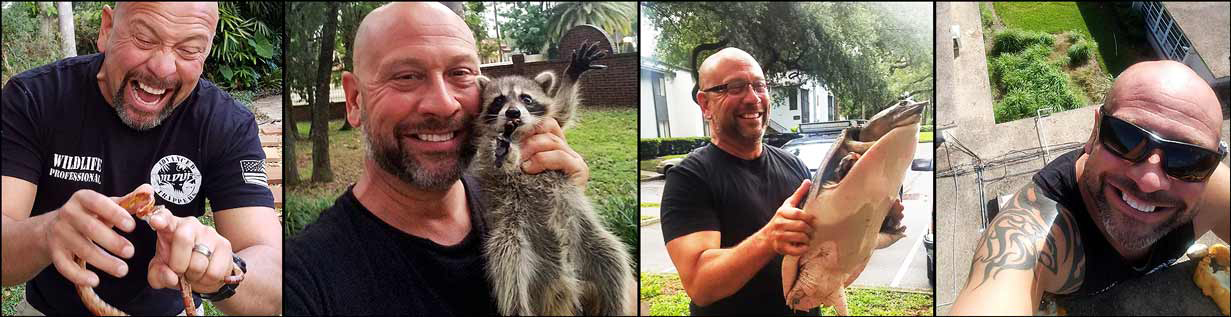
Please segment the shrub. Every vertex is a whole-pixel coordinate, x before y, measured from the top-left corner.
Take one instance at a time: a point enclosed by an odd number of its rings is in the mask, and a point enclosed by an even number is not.
[[[709,137],[686,137],[684,138],[664,138],[644,139],[640,140],[638,150],[638,160],[646,160],[661,156],[681,154],[687,154],[693,150],[709,143]]]
[[[1008,29],[998,33],[994,36],[992,52],[993,56],[997,56],[1003,54],[1020,52],[1025,50],[1032,46],[1039,45],[1050,47],[1054,44],[1054,36],[1040,32],[1027,31],[1019,29]]]
[[[639,271],[637,258],[639,257],[639,231],[640,227],[638,198],[637,197],[637,187],[631,181],[622,186],[624,194],[614,194],[603,197],[591,197],[595,203],[606,228],[620,239],[628,248],[630,259],[634,259],[631,264],[634,272]]]
[[[1047,58],[1052,49],[1050,45],[1034,45],[1021,52],[1006,54],[994,58],[990,64],[991,73],[995,74],[994,79],[1003,94],[1001,101],[997,102],[994,108],[996,122],[1005,122],[1036,115],[1036,109],[1052,107],[1055,112],[1073,109],[1081,106],[1079,99],[1072,91],[1067,77],[1059,67],[1048,62]]]
[[[1084,64],[1090,59],[1090,42],[1082,40],[1070,46],[1067,51],[1069,65],[1076,67]]]

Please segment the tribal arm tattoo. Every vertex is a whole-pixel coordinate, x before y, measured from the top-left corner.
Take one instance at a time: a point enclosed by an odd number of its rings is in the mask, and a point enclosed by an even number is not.
[[[977,246],[967,283],[967,287],[974,285],[973,289],[977,289],[1006,270],[1018,270],[1034,272],[1037,264],[1041,263],[1050,270],[1054,271],[1058,270],[1055,252],[1040,252],[1040,248],[1054,250],[1049,244],[1054,245],[1056,241],[1049,237],[1053,223],[1057,216],[1059,209],[1055,202],[1041,195],[1035,185],[1030,184],[1014,195],[1012,199],[991,222]]]

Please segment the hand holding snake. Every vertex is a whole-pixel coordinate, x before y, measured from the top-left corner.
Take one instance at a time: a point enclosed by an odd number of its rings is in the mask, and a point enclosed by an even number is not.
[[[191,316],[195,311],[191,295],[194,285],[198,292],[208,293],[217,291],[223,284],[235,284],[243,281],[243,272],[232,260],[232,251],[229,241],[210,227],[202,225],[195,217],[176,217],[160,206],[154,206],[153,190],[149,185],[143,185],[133,192],[121,198],[108,198],[92,191],[79,191],[61,208],[63,221],[58,221],[49,232],[49,241],[53,262],[62,274],[77,285],[78,292],[87,308],[96,315],[125,315],[125,313],[105,303],[94,292],[92,287],[98,285],[98,277],[86,268],[87,262],[115,276],[124,276],[128,270],[123,262],[92,244],[96,243],[111,251],[127,258],[133,255],[132,244],[109,228],[114,225],[128,232],[136,228],[132,215],[147,221],[157,233],[157,248],[149,266],[148,281],[153,288],[181,288],[186,314]],[[65,265],[65,259],[71,257],[72,265]]]

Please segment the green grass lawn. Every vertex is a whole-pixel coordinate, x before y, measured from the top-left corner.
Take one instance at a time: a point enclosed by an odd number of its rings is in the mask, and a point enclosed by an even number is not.
[[[847,301],[849,313],[853,315],[876,315],[880,316],[899,315],[932,315],[933,297],[929,293],[901,291],[887,289],[854,287],[847,289]],[[689,298],[683,289],[677,274],[659,274],[641,273],[640,301],[649,305],[649,316],[689,315]],[[836,310],[826,307],[821,309],[821,315],[836,316]]]
[[[1075,32],[1097,43],[1098,52],[1095,56],[1101,69],[1110,74],[1117,75],[1130,65],[1138,60],[1143,51],[1148,49],[1144,44],[1128,39],[1113,21],[1112,10],[1105,7],[1109,4],[1097,3],[1057,2],[994,2],[995,13],[1006,27],[1057,34],[1067,31]]]

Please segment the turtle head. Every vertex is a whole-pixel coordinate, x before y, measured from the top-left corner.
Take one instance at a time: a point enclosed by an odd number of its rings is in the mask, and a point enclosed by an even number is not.
[[[868,142],[877,140],[886,133],[898,127],[910,125],[917,123],[921,120],[923,110],[930,102],[915,102],[908,100],[901,100],[879,112],[870,119],[865,126],[861,128],[858,137],[858,141]]]

